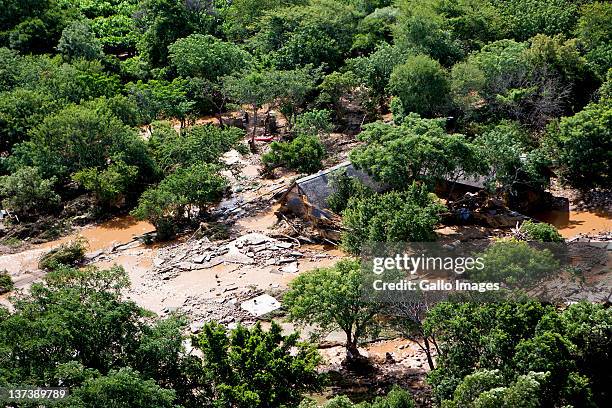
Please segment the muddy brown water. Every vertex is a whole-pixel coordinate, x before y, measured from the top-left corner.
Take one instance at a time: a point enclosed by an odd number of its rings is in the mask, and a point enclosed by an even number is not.
[[[534,218],[540,221],[546,222],[555,226],[563,237],[568,238],[581,234],[587,234],[608,232],[612,231],[612,212],[608,211],[561,211],[553,210],[536,214],[535,213]]]

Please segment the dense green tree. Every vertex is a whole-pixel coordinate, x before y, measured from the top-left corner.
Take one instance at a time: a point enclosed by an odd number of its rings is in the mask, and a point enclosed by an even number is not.
[[[490,188],[499,190],[503,192],[515,193],[529,189],[544,189],[548,184],[548,166],[552,163],[545,156],[543,149],[535,147],[524,128],[515,122],[503,121],[487,130],[483,134],[476,137],[475,142],[481,149],[482,157],[490,169],[487,178]]]
[[[446,66],[450,66],[462,57],[462,50],[459,43],[452,38],[452,34],[443,16],[436,12],[427,1],[407,0],[399,3],[402,12],[398,18],[398,23],[395,29],[394,41],[397,46],[413,54],[423,54]]]
[[[121,160],[117,160],[102,170],[95,168],[87,168],[79,171],[72,175],[72,179],[89,191],[93,192],[99,204],[103,207],[108,207],[112,205],[120,205],[122,200],[128,192],[130,187],[136,183],[139,170],[138,166],[128,165]]]
[[[156,226],[159,239],[166,239],[174,234],[176,225],[190,218],[195,214],[205,214],[208,205],[220,200],[227,187],[227,180],[218,174],[219,168],[215,165],[203,163],[199,163],[184,167],[180,167],[160,182],[158,186],[147,189],[139,198],[138,205],[132,212],[135,217],[142,220],[147,220]]]
[[[391,43],[392,30],[397,20],[400,11],[394,7],[389,6],[382,8],[378,8],[369,14],[360,21],[357,27],[358,32],[355,36],[352,47],[352,51],[358,51],[362,53],[368,53],[374,51],[378,44]]]
[[[407,113],[414,112],[427,117],[440,115],[446,112],[448,108],[448,95],[450,88],[446,73],[439,63],[424,55],[417,55],[408,58],[405,63],[394,68],[389,80],[389,88],[392,94],[399,97],[402,104],[403,110]]]
[[[10,151],[14,144],[27,140],[27,134],[30,129],[43,120],[45,115],[49,113],[53,110],[53,104],[48,95],[38,91],[19,88],[11,91],[0,94],[0,151]]]
[[[534,284],[556,272],[560,272],[560,263],[548,248],[541,249],[531,246],[526,242],[512,239],[498,241],[489,246],[481,255],[484,268],[480,270],[476,269],[469,272],[469,278],[477,281],[496,282],[504,283],[511,287],[530,288]]]
[[[69,60],[81,58],[88,59],[96,59],[102,57],[102,45],[95,36],[91,28],[91,24],[85,19],[80,21],[74,21],[63,30],[62,34],[57,47],[58,50],[65,60]]]
[[[195,102],[189,99],[187,94],[188,90],[188,80],[177,78],[171,81],[161,80],[151,80],[147,82],[139,81],[135,83],[131,83],[126,86],[129,96],[137,106],[139,117],[139,122],[149,125],[152,122],[159,119],[171,119],[176,118],[180,120],[181,127],[185,126],[187,118],[192,112],[195,104]]]
[[[266,153],[262,156],[262,160],[268,169],[273,169],[276,167],[283,166],[306,173],[314,173],[322,168],[322,160],[326,154],[325,149],[318,136],[302,134],[298,136],[290,142],[273,142],[270,146],[270,151]]]
[[[121,158],[126,164],[138,166],[142,170],[142,174],[150,174],[152,164],[146,153],[145,146],[143,142],[134,131],[126,126],[116,117],[108,113],[102,113],[93,109],[80,106],[70,106],[55,114],[48,117],[30,132],[31,140],[21,144],[15,148],[14,166],[31,165],[39,168],[44,177],[57,177],[60,183],[68,180],[71,174],[83,169],[92,167],[105,168],[108,160],[112,158]]]
[[[439,214],[446,208],[428,190],[426,186],[414,183],[404,192],[391,192],[361,197],[357,196],[350,199],[346,208],[342,213],[342,222],[346,230],[342,236],[342,246],[349,252],[357,256],[368,243],[391,243],[412,241],[419,242],[435,241],[436,237],[434,229],[440,220]]]
[[[10,274],[5,270],[1,271],[0,272],[0,295],[3,294],[7,293],[13,290],[14,288],[14,283]]]
[[[258,23],[258,33],[250,40],[256,53],[270,59],[276,68],[286,70],[310,64],[316,67],[326,64],[332,69],[338,68],[351,49],[353,37],[357,21],[357,14],[353,8],[340,2],[329,0],[315,0],[305,5],[299,5],[282,8],[270,12]]]
[[[601,1],[596,1],[591,4],[584,5],[581,9],[581,15],[576,30],[577,37],[586,48],[587,52],[585,56],[592,71],[596,73],[603,81],[609,69],[612,68],[612,47],[611,43],[612,33],[612,3]]]
[[[511,406],[512,401],[520,401],[523,394],[525,406],[557,406],[568,404],[575,406],[591,406],[607,400],[608,388],[601,385],[609,376],[603,365],[611,358],[601,353],[601,347],[607,347],[610,340],[603,340],[604,333],[609,332],[612,322],[612,313],[600,305],[580,303],[569,306],[566,310],[558,312],[551,306],[544,306],[536,301],[510,299],[496,302],[440,303],[431,310],[425,322],[426,329],[437,333],[436,337],[440,350],[437,360],[438,367],[428,376],[437,397],[445,407],[446,400],[465,398],[475,405],[447,405],[451,407],[460,406],[489,407],[497,401],[502,406]],[[583,349],[588,331],[593,331],[593,339],[588,342],[596,347]],[[537,391],[538,399],[537,404],[529,390]],[[503,388],[488,388],[487,384],[497,384]],[[584,364],[585,356],[594,365]],[[498,374],[481,370],[500,370]],[[529,374],[536,371],[543,374]],[[475,377],[467,377],[480,372]]]
[[[179,39],[168,47],[169,51],[169,57],[178,74],[184,77],[199,77],[212,81],[216,81],[220,77],[232,74],[238,71],[242,71],[248,68],[250,63],[250,55],[235,44],[224,42],[210,35],[194,34],[187,37]]]
[[[221,155],[237,145],[245,133],[240,129],[231,127],[223,128],[212,125],[199,125],[187,128],[180,134],[168,124],[161,122],[153,123],[152,134],[148,142],[148,147],[152,157],[163,172],[167,175],[179,167],[185,167],[199,163],[218,163]]]
[[[301,274],[290,283],[290,290],[284,295],[284,302],[289,311],[289,317],[294,321],[304,324],[317,324],[324,333],[339,329],[345,333],[347,356],[348,360],[357,359],[360,355],[358,348],[359,342],[378,331],[378,323],[375,318],[379,311],[379,306],[364,296],[363,287],[366,277],[361,268],[359,261],[348,259],[338,262],[334,267],[318,269]]]
[[[366,144],[356,148],[350,154],[351,161],[356,166],[365,170],[377,180],[397,189],[403,189],[411,185],[412,181],[417,180],[432,182],[446,180],[453,181],[462,176],[487,173],[486,166],[480,158],[479,150],[461,134],[446,134],[444,127],[444,120],[434,119],[421,119],[417,114],[410,114],[400,126],[391,125],[378,122],[366,126],[357,138]]]
[[[168,63],[168,46],[177,40],[194,33],[206,34],[215,31],[215,18],[208,12],[206,3],[196,2],[187,2],[179,0],[144,0],[140,4],[138,27],[141,31],[137,47],[140,52],[152,68],[162,68]]]
[[[331,210],[339,214],[347,207],[350,198],[355,197],[364,197],[372,194],[372,190],[361,182],[358,178],[349,176],[347,173],[346,169],[340,169],[330,174],[328,185],[330,190],[330,194],[327,199],[327,204]]]
[[[612,98],[603,94],[599,102],[589,104],[581,111],[572,116],[562,118],[559,123],[552,123],[548,130],[548,141],[553,151],[553,155],[560,174],[567,182],[577,188],[606,187],[610,185],[612,174]],[[608,74],[608,83],[612,83],[612,69]]]
[[[375,107],[384,102],[388,93],[389,78],[395,67],[404,63],[407,57],[407,52],[399,47],[386,44],[382,44],[373,52],[367,56],[354,58],[347,61],[347,66],[356,76],[359,82],[364,85],[368,89],[373,100]]]
[[[321,408],[414,408],[415,404],[409,391],[404,390],[398,387],[393,387],[385,397],[379,396],[371,402],[362,402],[358,404],[353,403],[346,395],[337,396],[326,402]],[[319,408],[319,405],[315,401],[305,400],[297,408]]]
[[[95,377],[87,380],[75,390],[66,402],[61,402],[59,406],[76,407],[104,408],[110,406],[120,408],[132,408],[143,406],[154,408],[172,408],[177,407],[174,403],[176,399],[175,392],[161,387],[152,379],[143,379],[138,372],[130,368],[122,368],[118,370],[111,370],[107,375]]]
[[[553,225],[542,222],[536,222],[529,220],[522,223],[520,227],[519,232],[524,235],[527,240],[531,240],[541,242],[564,242],[563,238],[558,231]]]
[[[219,324],[209,323],[202,328],[201,334],[194,338],[194,345],[203,353],[203,366],[209,384],[215,390],[217,406],[231,406],[239,408],[270,408],[282,406],[296,406],[302,398],[304,392],[320,390],[321,380],[316,368],[320,360],[318,352],[310,345],[300,342],[298,334],[282,335],[281,327],[274,323],[268,331],[262,329],[260,323],[250,329],[240,326],[230,332]]]
[[[38,168],[32,167],[23,167],[11,174],[0,177],[0,198],[2,198],[2,206],[24,217],[35,215],[54,210],[60,202],[60,196],[54,191],[55,177],[48,179],[43,178]]]

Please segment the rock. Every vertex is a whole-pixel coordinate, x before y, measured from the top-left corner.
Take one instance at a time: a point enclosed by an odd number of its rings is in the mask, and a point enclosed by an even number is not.
[[[280,271],[286,273],[295,273],[299,271],[298,266],[298,262],[292,262],[280,268]]]
[[[295,262],[293,261],[297,260],[293,257],[283,257],[277,260],[278,265],[279,264]]]

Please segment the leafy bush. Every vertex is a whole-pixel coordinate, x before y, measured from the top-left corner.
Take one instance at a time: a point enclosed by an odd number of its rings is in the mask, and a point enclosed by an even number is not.
[[[539,223],[528,220],[523,223],[520,228],[520,232],[524,233],[528,240],[532,240],[542,242],[563,242],[564,238],[560,235],[557,229],[552,225],[545,223],[541,222]]]
[[[9,175],[0,177],[0,197],[5,197],[2,201],[3,206],[21,215],[36,214],[45,211],[51,210],[59,204],[60,200],[60,196],[56,194],[53,187],[57,178],[44,179],[41,175],[38,168],[34,167],[24,167]]]
[[[404,118],[401,126],[397,126],[378,122],[367,124],[357,138],[366,144],[352,150],[349,157],[355,166],[365,170],[377,180],[397,189],[404,189],[414,181],[425,181],[431,184],[444,180],[453,180],[462,175],[486,174],[487,168],[476,145],[460,134],[447,134],[444,128],[444,121],[439,119],[425,119],[413,113]]]
[[[173,236],[175,223],[179,223],[190,217],[196,209],[200,215],[204,213],[207,205],[220,200],[227,186],[227,180],[218,174],[219,167],[211,164],[195,164],[186,168],[179,168],[163,180],[158,186],[150,188],[143,193],[138,202],[138,206],[131,212],[136,218],[149,221],[156,226],[159,240]]]
[[[165,174],[169,174],[180,166],[186,167],[199,163],[217,163],[221,155],[236,146],[245,133],[241,129],[231,127],[223,129],[213,125],[193,126],[186,130],[181,134],[175,131],[170,124],[156,121],[153,125],[153,131],[148,143],[148,148],[157,164]]]
[[[514,239],[498,240],[485,250],[482,255],[484,266],[482,270],[475,269],[470,272],[469,278],[479,281],[504,282],[511,286],[529,285],[560,269],[560,265],[549,249],[539,249],[531,247],[527,242],[521,241]]]
[[[565,117],[557,124],[553,123],[549,128],[548,137],[549,143],[553,146],[554,154],[561,177],[574,187],[583,189],[596,187],[609,188],[612,183],[612,99],[604,94],[599,102],[589,104],[581,111],[570,117]],[[602,90],[612,82],[612,70],[608,75],[607,83],[602,86]]]
[[[366,186],[358,179],[347,175],[346,169],[341,169],[331,174],[329,180],[328,184],[331,192],[327,199],[327,203],[330,209],[338,214],[339,214],[347,207],[350,197],[363,197],[372,194],[372,190]]]
[[[447,110],[448,102],[448,95],[450,88],[446,73],[438,62],[426,56],[420,55],[409,57],[405,64],[396,67],[391,74],[389,81],[389,88],[393,95],[397,96],[401,102],[403,110],[407,113],[414,112],[424,116],[430,117],[438,114],[442,114]]]
[[[333,125],[331,121],[331,112],[328,110],[322,109],[320,110],[314,110],[303,113],[297,116],[296,122],[293,128],[294,132],[299,135],[322,135],[330,133],[333,129]]]
[[[94,193],[98,202],[105,207],[119,202],[122,197],[127,193],[129,187],[136,182],[139,170],[138,167],[128,165],[121,160],[118,160],[102,170],[94,168],[90,168],[79,171],[72,176],[73,180],[80,184],[85,188]]]
[[[193,339],[196,347],[200,349],[203,355],[203,369],[208,375],[218,397],[218,406],[249,407],[269,407],[296,406],[305,391],[320,391],[321,379],[316,369],[321,357],[315,348],[306,343],[300,342],[297,334],[283,335],[280,326],[273,322],[270,330],[264,331],[259,323],[252,328],[248,329],[241,325],[230,331],[215,322],[204,325],[200,334]]]
[[[266,166],[272,168],[280,166],[284,166],[306,173],[312,173],[322,169],[322,160],[325,155],[325,149],[318,136],[301,135],[289,142],[273,142],[270,146],[270,151],[262,156],[262,160]]]
[[[5,269],[4,271],[0,271],[0,295],[9,292],[14,289],[14,284],[10,275]]]
[[[53,249],[42,256],[39,261],[38,265],[40,269],[49,270],[53,270],[62,266],[70,266],[80,264],[84,259],[87,246],[87,241],[83,238],[79,238],[75,240],[61,245],[57,248]]]
[[[354,197],[350,199],[347,207],[343,213],[343,224],[346,230],[342,238],[342,245],[349,252],[353,254],[359,254],[363,245],[369,242],[405,242],[409,241],[420,242],[434,241],[436,237],[434,229],[440,220],[439,214],[446,208],[436,200],[435,195],[429,193],[426,186],[414,183],[404,192],[390,192],[382,194],[375,194],[363,197]]]

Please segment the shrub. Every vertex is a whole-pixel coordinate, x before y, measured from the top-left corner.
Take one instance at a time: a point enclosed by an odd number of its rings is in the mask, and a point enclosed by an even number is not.
[[[564,239],[555,227],[549,224],[545,223],[538,223],[528,220],[522,224],[520,228],[520,232],[524,233],[527,239],[542,242],[563,242]]]
[[[329,185],[331,192],[327,199],[327,204],[331,210],[339,214],[345,209],[351,197],[363,197],[372,194],[372,190],[366,186],[358,179],[347,175],[346,169],[342,169],[335,172],[330,175]]]
[[[389,87],[394,96],[398,96],[401,102],[404,112],[415,112],[424,116],[431,116],[445,112],[448,105],[448,96],[450,88],[446,73],[440,64],[436,61],[424,55],[416,55],[418,56],[409,57],[405,64],[396,67],[391,74],[389,82]]]
[[[219,167],[209,164],[196,164],[186,168],[180,168],[163,180],[157,187],[153,187],[147,190],[141,195],[137,207],[132,211],[132,215],[141,220],[148,220],[156,226],[159,240],[173,236],[175,223],[184,221],[185,217],[189,218],[196,208],[199,214],[203,213],[207,205],[220,200],[227,186],[227,180],[218,174]]]
[[[123,161],[119,160],[103,170],[95,168],[90,168],[82,170],[74,174],[72,178],[86,189],[94,193],[98,202],[104,206],[109,206],[119,201],[125,194],[130,186],[134,184],[138,175],[139,170],[137,166],[126,165]]]
[[[5,197],[2,201],[2,205],[19,214],[38,213],[42,209],[51,209],[59,204],[60,198],[52,188],[57,178],[44,179],[41,175],[38,168],[34,167],[24,167],[9,175],[0,177],[0,197]]]
[[[323,109],[321,110],[314,110],[303,113],[297,116],[296,122],[293,129],[298,135],[321,135],[330,133],[333,129],[333,125],[331,121],[331,111]]]
[[[5,269],[4,271],[0,271],[0,295],[6,293],[10,292],[14,288],[14,284],[10,275]]]
[[[322,169],[322,160],[325,155],[325,149],[318,136],[300,135],[290,142],[273,142],[270,146],[270,151],[262,156],[262,160],[268,168],[274,168],[279,166],[283,166],[306,173],[312,173]]]
[[[68,266],[80,264],[84,259],[87,246],[87,241],[83,238],[78,238],[75,240],[61,245],[57,248],[53,249],[42,256],[39,261],[38,265],[40,269],[49,270],[53,270],[62,265]]]
[[[486,249],[482,254],[484,268],[481,270],[475,269],[470,272],[469,278],[479,281],[504,282],[510,286],[527,285],[534,283],[546,276],[559,269],[560,265],[551,252],[547,249],[539,249],[530,247],[528,243],[514,239],[508,239],[506,240],[499,240]]]
[[[350,199],[347,207],[343,213],[343,224],[347,229],[342,238],[342,244],[347,251],[354,254],[358,254],[365,243],[372,242],[404,242],[408,241],[421,242],[433,241],[436,239],[435,226],[440,220],[439,214],[443,211],[444,206],[438,202],[434,195],[429,193],[425,186],[413,183],[406,192],[392,192],[361,197],[354,197]]]

